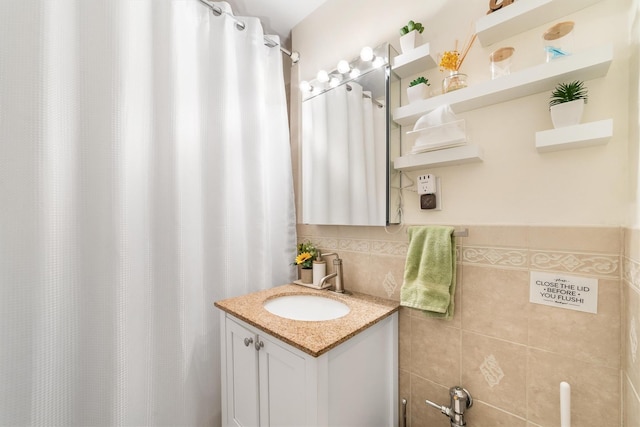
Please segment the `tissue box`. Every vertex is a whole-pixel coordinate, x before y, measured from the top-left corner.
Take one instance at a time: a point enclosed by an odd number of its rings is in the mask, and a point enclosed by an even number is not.
[[[411,153],[417,153],[452,147],[462,145],[467,142],[465,119],[461,119],[437,125],[423,128],[407,132],[407,136],[415,136],[416,140]]]

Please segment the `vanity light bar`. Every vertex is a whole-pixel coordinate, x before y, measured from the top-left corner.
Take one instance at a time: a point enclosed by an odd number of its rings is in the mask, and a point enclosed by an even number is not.
[[[343,83],[353,80],[366,73],[389,63],[390,47],[390,43],[384,43],[374,48],[365,46],[361,51],[359,56],[350,61],[342,59],[337,64],[336,69],[329,72],[323,70],[319,70],[315,79],[308,81],[300,81],[299,88],[303,93],[304,97],[314,96]]]

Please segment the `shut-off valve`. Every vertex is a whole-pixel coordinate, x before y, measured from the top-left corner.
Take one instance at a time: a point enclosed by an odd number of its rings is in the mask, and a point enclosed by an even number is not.
[[[463,427],[467,425],[464,419],[464,414],[467,409],[471,408],[473,404],[473,400],[469,392],[465,389],[459,386],[454,386],[449,389],[450,399],[450,407],[441,406],[429,400],[425,400],[425,403],[441,411],[441,413],[449,417],[451,427]]]

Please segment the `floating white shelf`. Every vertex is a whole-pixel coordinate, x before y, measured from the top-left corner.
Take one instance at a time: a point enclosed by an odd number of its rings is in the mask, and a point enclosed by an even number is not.
[[[435,59],[431,56],[429,43],[426,43],[406,53],[397,56],[393,59],[392,66],[392,70],[401,78],[405,78],[435,67],[436,63]]]
[[[448,104],[455,113],[473,110],[479,108],[553,89],[559,83],[570,80],[588,80],[605,76],[613,59],[613,45],[607,45],[545,63],[492,80],[480,83],[458,90],[416,102],[397,108],[393,112],[393,120],[400,125],[409,125],[415,122],[418,118],[440,106]]]
[[[435,167],[449,166],[482,161],[483,151],[480,146],[473,144],[467,144],[462,146],[433,151],[416,154],[412,154],[399,157],[394,160],[394,167],[396,170],[409,171],[424,169],[428,167],[434,168]]]
[[[613,119],[607,119],[599,121],[582,124],[543,131],[536,132],[536,147],[539,152],[545,152],[587,147],[607,144],[613,134]]]
[[[481,18],[476,23],[476,33],[482,46],[488,46],[494,43],[552,21],[597,3],[602,0],[519,0],[511,4]]]

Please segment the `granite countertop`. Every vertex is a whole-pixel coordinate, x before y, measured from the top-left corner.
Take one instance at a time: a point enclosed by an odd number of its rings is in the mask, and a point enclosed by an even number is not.
[[[348,294],[338,294],[325,290],[317,290],[293,284],[288,284],[273,288],[215,302],[216,307],[297,348],[314,357],[318,357],[395,312],[400,308],[398,302],[358,293]],[[263,306],[264,301],[280,296],[305,294],[310,295],[319,295],[340,301],[350,306],[350,312],[341,318],[325,321],[308,321],[292,320],[277,316],[267,311]]]

